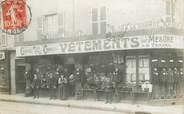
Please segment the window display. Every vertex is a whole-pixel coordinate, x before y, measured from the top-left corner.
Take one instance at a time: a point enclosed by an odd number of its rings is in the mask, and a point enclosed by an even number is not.
[[[142,83],[146,81],[150,81],[150,70],[149,65],[150,67],[149,60],[149,56],[143,55],[139,56],[138,57],[138,65],[139,63],[138,67],[139,65],[138,69],[139,77],[138,76],[139,83]],[[127,56],[126,58],[126,62],[127,70],[126,68],[127,78],[127,82],[130,83],[136,83],[136,72],[137,74],[136,69],[137,69],[136,66],[137,66],[136,63],[137,63],[136,60],[136,56]]]
[[[139,82],[143,82],[151,80],[150,79],[150,74],[149,61],[149,57],[147,56],[139,56]]]
[[[127,70],[126,68],[127,77],[128,78],[126,78],[128,83],[136,83],[136,57],[134,56],[127,56],[126,58],[126,62]]]

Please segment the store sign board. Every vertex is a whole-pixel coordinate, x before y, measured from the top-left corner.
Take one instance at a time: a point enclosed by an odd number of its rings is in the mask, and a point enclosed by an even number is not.
[[[4,52],[0,52],[0,60],[4,60],[5,58],[5,53]]]
[[[183,36],[169,35],[146,35],[142,36],[122,37],[118,37],[114,39],[103,39],[89,40],[81,41],[67,42],[55,43],[39,45],[27,46],[22,46],[16,47],[16,53],[18,57],[21,56],[34,56],[41,55],[60,54],[64,54],[79,53],[96,52],[105,51],[120,50],[139,49],[148,49],[169,48],[180,49],[184,49],[184,38]]]

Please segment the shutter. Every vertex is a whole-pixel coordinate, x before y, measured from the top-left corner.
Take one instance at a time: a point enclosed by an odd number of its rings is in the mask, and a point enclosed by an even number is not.
[[[92,33],[93,35],[97,35],[98,33],[98,23],[96,22],[97,23],[92,23]]]
[[[1,35],[0,42],[0,47],[6,47],[6,35],[2,33]]]
[[[92,15],[91,13],[92,27],[92,33],[93,35],[97,35],[98,33],[98,24],[99,26],[98,19],[98,8],[92,8],[92,13],[91,11]]]
[[[38,17],[37,20],[37,28],[38,26],[37,31],[37,36],[38,38],[36,39],[43,39],[44,38],[43,35],[43,28],[44,30],[43,26],[44,28],[43,21],[44,17],[42,16],[40,17]]]
[[[100,27],[100,32],[101,34],[105,34],[106,32],[107,25],[105,20],[104,22],[102,21],[101,20]]]
[[[104,20],[105,22],[107,17],[106,14],[107,16],[106,11],[106,7],[101,7],[100,10],[100,20],[103,21]]]
[[[64,16],[65,18],[64,12],[60,13],[58,15],[58,30],[59,36],[60,36],[64,37],[65,33],[64,35],[65,31],[65,20]]]
[[[107,14],[106,7],[101,7],[100,10],[100,34],[105,34],[107,30],[106,31],[107,25]]]
[[[92,22],[97,22],[98,20],[98,9],[96,8],[92,8]]]

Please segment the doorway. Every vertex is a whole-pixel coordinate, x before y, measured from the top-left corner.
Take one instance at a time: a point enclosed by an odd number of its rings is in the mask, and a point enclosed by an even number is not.
[[[24,93],[25,91],[25,85],[26,85],[24,76],[25,70],[26,67],[24,66],[17,66],[16,69],[16,93]]]

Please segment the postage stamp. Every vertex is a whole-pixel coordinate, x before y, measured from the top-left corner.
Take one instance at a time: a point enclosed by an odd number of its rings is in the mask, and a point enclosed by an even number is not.
[[[31,8],[27,5],[25,0],[6,0],[2,1],[0,5],[1,5],[1,23],[0,27],[2,31],[10,35],[14,35],[19,34],[25,31],[28,27],[31,22],[32,15],[31,10]]]

